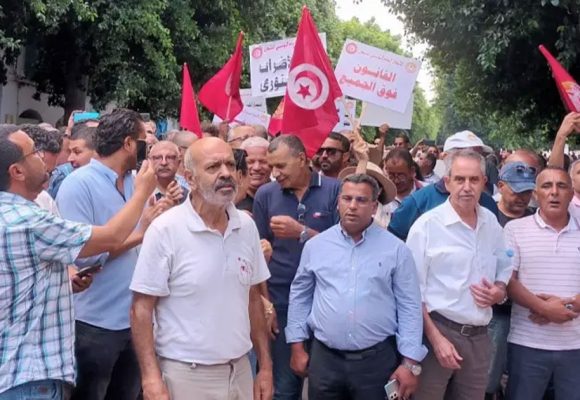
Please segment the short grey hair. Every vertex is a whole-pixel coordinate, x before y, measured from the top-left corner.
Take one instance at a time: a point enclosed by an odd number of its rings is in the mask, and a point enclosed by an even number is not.
[[[285,144],[289,148],[292,155],[297,157],[301,153],[306,154],[306,150],[303,143],[300,138],[294,135],[286,134],[288,135],[281,135],[277,137],[270,143],[268,148],[268,152],[271,153],[277,150],[280,144]]]
[[[361,184],[366,184],[370,186],[372,190],[372,201],[376,201],[379,196],[381,188],[375,178],[367,174],[362,173],[360,174],[353,174],[348,176],[342,180],[340,187],[340,192],[342,193],[343,188],[346,183]]]
[[[448,153],[448,155],[445,159],[445,161],[447,172],[447,176],[451,176],[451,168],[456,159],[461,158],[466,158],[474,160],[479,162],[483,177],[486,176],[486,163],[484,157],[476,151],[469,149],[457,149],[459,150],[454,150]]]
[[[243,141],[241,145],[241,149],[247,150],[246,149],[254,147],[265,148],[267,149],[270,144],[267,140],[261,137],[253,136],[255,137],[250,137]]]
[[[266,140],[268,139],[268,133],[267,128],[262,125],[258,124],[254,124],[252,125],[251,125],[254,129],[258,137],[262,138]]]

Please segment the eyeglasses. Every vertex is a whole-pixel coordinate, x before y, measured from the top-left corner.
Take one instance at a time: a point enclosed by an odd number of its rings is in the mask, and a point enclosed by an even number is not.
[[[305,219],[306,207],[303,203],[299,203],[297,207],[298,218],[298,222],[301,224],[305,224]]]
[[[155,162],[158,162],[164,160],[168,162],[176,162],[178,157],[175,155],[165,155],[167,156],[159,155],[153,155],[155,156],[150,156],[150,159]]]
[[[28,153],[23,155],[18,161],[21,161],[32,155],[35,155],[44,160],[45,152],[44,150],[38,149],[35,147],[32,151]]]
[[[388,177],[391,181],[395,181],[403,182],[408,180],[407,175],[403,173],[389,173],[388,171],[387,175]]]
[[[332,157],[336,155],[338,152],[343,153],[343,151],[339,149],[335,148],[326,147],[322,147],[318,149],[319,150],[315,153],[319,156],[321,156],[326,152],[328,156]]]
[[[353,200],[354,200],[356,204],[361,205],[367,205],[372,201],[368,197],[360,196],[340,195],[340,200],[348,204],[351,204]]]

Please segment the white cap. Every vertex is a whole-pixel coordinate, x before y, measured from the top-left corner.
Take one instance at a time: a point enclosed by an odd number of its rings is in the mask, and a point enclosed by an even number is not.
[[[482,147],[484,151],[489,152],[493,152],[493,149],[490,147],[485,145],[481,139],[471,131],[465,130],[456,133],[447,138],[444,144],[444,152],[456,149],[462,149],[476,147]]]

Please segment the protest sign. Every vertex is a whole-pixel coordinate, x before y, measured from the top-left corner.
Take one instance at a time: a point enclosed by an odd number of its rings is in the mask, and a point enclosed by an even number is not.
[[[354,130],[351,123],[350,116],[354,117],[356,110],[356,100],[346,100],[344,101],[340,100],[336,100],[336,104],[337,112],[339,117],[339,121],[336,125],[332,130],[334,132],[340,132],[344,130]]]
[[[230,122],[229,126],[248,125],[261,125],[267,128],[270,122],[271,116],[256,109],[248,107],[244,107],[244,109]],[[213,124],[217,125],[223,121],[218,115],[214,115],[212,122]]]
[[[370,103],[366,103],[366,109],[362,117],[360,122],[362,126],[379,126],[386,123],[392,128],[399,129],[411,129],[414,104],[413,105],[414,96],[411,96],[408,102],[406,110],[402,113]]]
[[[251,87],[252,95],[257,96],[262,96],[266,98],[284,96],[286,89],[287,79],[296,38],[289,38],[280,40],[252,45],[249,47],[250,57],[250,67]],[[319,33],[324,47],[326,50],[326,33]]]
[[[402,113],[405,111],[412,93],[421,65],[420,61],[402,56],[367,45],[347,38],[344,45],[335,71],[336,77],[342,90],[345,95]]]
[[[261,111],[259,112],[267,113],[266,99],[262,96],[253,96],[250,87],[245,89],[240,89],[240,93],[242,101],[244,105],[244,108],[250,108]]]

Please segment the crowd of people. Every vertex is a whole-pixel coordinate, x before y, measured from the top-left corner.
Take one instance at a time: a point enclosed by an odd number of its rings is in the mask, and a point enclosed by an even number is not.
[[[580,113],[564,117],[548,160],[531,149],[496,152],[470,130],[449,135],[442,147],[424,140],[412,145],[406,134],[390,135],[387,123],[378,128],[375,143],[367,143],[357,130],[329,134],[313,157],[308,157],[302,140],[293,134],[270,137],[263,126],[204,125],[202,138],[188,131],[171,131],[161,136],[138,112],[120,108],[95,120],[73,121],[59,130],[48,124],[0,126],[0,400],[47,399],[103,400],[268,399],[329,399],[383,400],[395,394],[401,399],[432,400],[508,399],[513,400],[580,399],[577,380],[580,362],[580,162],[563,154],[567,140],[580,129]]]

